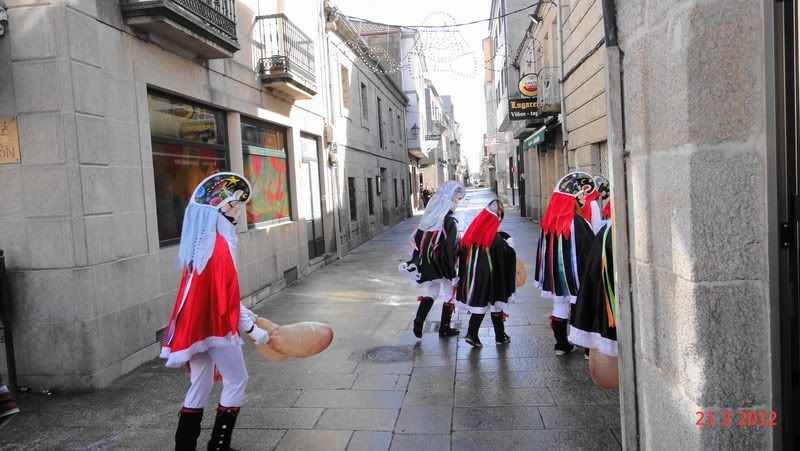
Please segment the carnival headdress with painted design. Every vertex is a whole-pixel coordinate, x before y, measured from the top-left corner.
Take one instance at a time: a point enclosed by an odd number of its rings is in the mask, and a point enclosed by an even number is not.
[[[572,172],[563,177],[557,184],[551,196],[540,224],[543,232],[548,234],[555,233],[556,235],[569,237],[572,223],[575,213],[575,205],[577,196],[583,191],[587,196],[593,192],[596,192],[594,180],[591,175],[583,172]],[[587,200],[584,205],[588,205],[589,201]]]
[[[213,251],[222,206],[235,202],[243,204],[249,201],[252,190],[250,182],[243,176],[230,172],[220,172],[212,175],[200,182],[193,192],[184,214],[179,252],[179,266],[184,269],[190,266],[199,273],[204,269]]]
[[[594,176],[594,180],[596,189],[602,199],[607,199],[610,195],[610,182],[603,174],[599,174]]]
[[[611,193],[610,182],[604,175],[598,174],[594,178],[596,189],[599,193],[601,198],[604,200],[609,199]],[[611,202],[612,201],[608,200],[603,207],[601,214],[602,219],[610,219],[611,215]]]
[[[490,246],[494,239],[504,215],[504,209],[501,201],[494,199],[475,217],[466,231],[461,241],[461,245],[466,248],[476,245],[485,250]]]

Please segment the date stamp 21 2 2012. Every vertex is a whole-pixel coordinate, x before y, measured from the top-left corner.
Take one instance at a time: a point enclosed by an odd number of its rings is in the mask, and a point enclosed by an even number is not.
[[[722,410],[720,411],[697,411],[695,425],[699,427],[773,427],[778,426],[778,415],[776,411],[754,410]]]

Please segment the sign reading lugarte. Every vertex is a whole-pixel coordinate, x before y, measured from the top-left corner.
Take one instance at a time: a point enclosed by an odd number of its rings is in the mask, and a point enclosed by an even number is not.
[[[16,120],[16,118],[10,117],[0,117],[0,164],[7,164],[18,163],[21,161]]]
[[[530,99],[509,99],[509,116],[510,120],[522,120],[536,117],[539,110],[539,103],[537,98],[532,98]]]
[[[560,111],[560,105],[547,103],[541,101],[537,98],[530,99],[509,99],[509,120],[524,120],[539,117],[557,115]]]

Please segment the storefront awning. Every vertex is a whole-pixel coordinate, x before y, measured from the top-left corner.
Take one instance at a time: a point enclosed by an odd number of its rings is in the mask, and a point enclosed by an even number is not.
[[[543,126],[530,136],[523,141],[523,150],[528,150],[541,143],[544,141],[546,127]]]

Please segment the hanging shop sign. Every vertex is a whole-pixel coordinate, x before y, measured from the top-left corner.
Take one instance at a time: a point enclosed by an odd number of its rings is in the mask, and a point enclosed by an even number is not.
[[[15,117],[0,117],[0,164],[9,164],[20,163],[21,159],[18,135],[18,131]]]
[[[555,104],[542,102],[536,97],[531,99],[509,99],[509,119],[513,121],[516,120],[525,120],[540,117],[551,116],[559,114],[560,110],[560,105],[556,103]]]
[[[530,98],[535,98],[539,95],[538,80],[538,76],[534,74],[527,74],[520,78],[518,85],[518,89],[520,93],[523,97]]]

